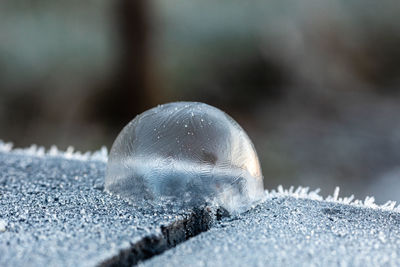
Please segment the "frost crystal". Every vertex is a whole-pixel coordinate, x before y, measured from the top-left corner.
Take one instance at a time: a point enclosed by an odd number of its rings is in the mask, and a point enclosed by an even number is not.
[[[245,132],[234,120],[221,110],[203,103],[191,102],[177,102],[159,106],[142,113],[129,123],[121,132],[115,141],[109,154],[105,184],[105,189],[110,192],[121,196],[137,199],[153,199],[163,197],[170,197],[182,200],[186,203],[197,204],[204,201],[215,201],[231,212],[237,210],[249,207],[252,202],[262,197],[263,193],[263,179],[259,162],[254,146]]]
[[[1,219],[0,220],[0,232],[5,232],[6,230],[7,222]]]

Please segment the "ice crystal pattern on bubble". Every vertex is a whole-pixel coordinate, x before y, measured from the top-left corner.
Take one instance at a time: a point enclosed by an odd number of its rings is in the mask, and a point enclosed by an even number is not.
[[[258,158],[253,145],[246,133],[232,118],[222,111],[207,104],[195,102],[176,102],[158,106],[139,115],[128,124],[121,132],[115,141],[109,154],[105,184],[105,189],[109,192],[125,197],[140,199],[154,199],[162,197],[172,197],[191,204],[207,201],[214,201],[231,211],[235,209],[246,207],[263,195],[263,179]]]

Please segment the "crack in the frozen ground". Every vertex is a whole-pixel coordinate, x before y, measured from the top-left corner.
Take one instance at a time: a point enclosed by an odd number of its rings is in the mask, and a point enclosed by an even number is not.
[[[161,234],[147,236],[135,243],[130,245],[132,247],[120,251],[119,254],[99,264],[100,267],[119,266],[133,266],[140,262],[162,253],[167,250],[172,248],[181,243],[209,229],[213,218],[212,212],[205,208],[203,209],[196,209],[187,217],[181,220],[175,222],[167,226],[161,226]]]

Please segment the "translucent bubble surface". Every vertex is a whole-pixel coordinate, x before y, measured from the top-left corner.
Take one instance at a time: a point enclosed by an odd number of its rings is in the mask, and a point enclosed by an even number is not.
[[[222,111],[207,104],[195,102],[176,102],[158,106],[139,115],[128,124],[121,132],[115,141],[109,154],[105,184],[105,189],[109,192],[125,197],[136,199],[153,199],[165,197],[171,197],[185,203],[196,204],[206,201],[214,201],[231,212],[237,209],[242,209],[261,197],[263,192],[263,179],[259,162],[254,146],[245,132],[232,118]]]

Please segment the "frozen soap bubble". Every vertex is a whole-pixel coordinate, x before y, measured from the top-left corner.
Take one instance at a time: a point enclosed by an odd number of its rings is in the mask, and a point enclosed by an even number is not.
[[[254,201],[259,199],[263,193],[263,179],[259,162],[254,146],[245,132],[232,118],[222,111],[207,104],[195,102],[176,102],[162,105],[148,110],[134,118],[120,133],[113,145],[109,156],[105,181],[105,189],[114,194],[135,199],[158,199],[166,197],[183,201],[184,203],[197,204],[201,202],[215,202],[231,212],[248,207]]]

